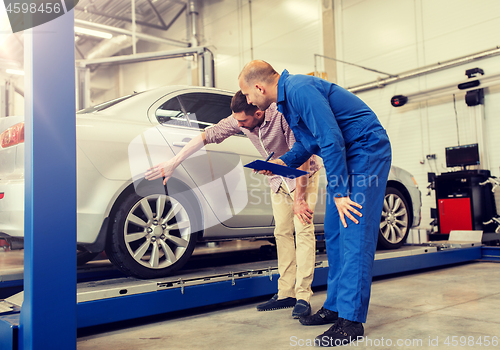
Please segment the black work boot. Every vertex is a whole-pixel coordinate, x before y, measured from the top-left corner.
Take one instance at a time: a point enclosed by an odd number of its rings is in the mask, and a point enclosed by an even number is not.
[[[258,311],[269,311],[281,309],[286,308],[294,307],[296,303],[296,299],[290,297],[278,300],[278,294],[275,294],[270,300],[262,304],[257,305],[257,307],[256,307]]]
[[[336,322],[338,318],[338,313],[321,307],[316,313],[312,315],[299,318],[299,322],[303,325],[309,326],[312,325],[322,325]]]
[[[362,323],[358,322],[350,321],[342,318],[338,318],[338,320],[333,326],[321,335],[317,336],[315,340],[315,345],[323,347],[329,347],[346,345],[352,342],[357,340],[364,335],[364,329]]]

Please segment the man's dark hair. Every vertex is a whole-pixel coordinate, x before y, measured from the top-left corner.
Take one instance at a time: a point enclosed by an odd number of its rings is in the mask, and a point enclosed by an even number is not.
[[[247,103],[247,100],[245,94],[244,96],[240,89],[233,97],[231,101],[231,110],[235,113],[245,112],[246,115],[253,116],[256,111],[257,111],[258,107],[254,105],[250,104]]]

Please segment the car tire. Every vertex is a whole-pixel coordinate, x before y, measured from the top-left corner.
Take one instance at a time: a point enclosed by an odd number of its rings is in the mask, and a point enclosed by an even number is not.
[[[378,241],[378,248],[383,249],[396,249],[402,246],[406,241],[410,227],[410,213],[411,213],[407,198],[397,189],[393,187],[387,187],[386,189],[380,224],[380,227]]]
[[[141,196],[134,192],[128,195],[120,205],[112,221],[112,230],[109,237],[106,252],[111,262],[123,272],[128,275],[146,279],[164,277],[172,274],[178,270],[188,261],[196,245],[197,235],[193,228],[199,227],[199,214],[194,210],[192,197],[181,191],[171,195],[147,189],[141,189]]]

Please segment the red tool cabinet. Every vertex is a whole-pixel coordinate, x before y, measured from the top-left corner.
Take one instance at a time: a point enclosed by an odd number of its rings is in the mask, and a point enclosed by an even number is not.
[[[435,180],[436,200],[438,216],[438,222],[439,232],[443,234],[449,234],[451,230],[483,230],[487,231],[488,228],[484,227],[483,222],[490,220],[495,211],[495,204],[490,185],[480,186],[479,183],[483,182],[489,178],[490,174],[489,170],[468,170],[464,171],[451,172],[438,175]]]

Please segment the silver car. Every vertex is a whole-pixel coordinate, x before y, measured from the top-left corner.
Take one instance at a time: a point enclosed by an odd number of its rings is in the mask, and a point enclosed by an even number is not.
[[[77,238],[80,264],[104,250],[114,266],[127,274],[142,278],[157,278],[171,274],[183,266],[190,257],[197,242],[243,239],[272,238],[274,225],[268,184],[265,178],[242,166],[260,157],[256,149],[243,134],[232,136],[219,145],[207,145],[182,163],[165,186],[159,181],[146,181],[143,173],[151,166],[171,158],[181,150],[184,145],[210,125],[231,114],[229,103],[234,93],[211,88],[174,86],[160,88],[123,97],[77,112]],[[12,249],[22,248],[24,212],[24,125],[22,117],[0,118],[0,237],[8,241]],[[404,170],[393,166],[390,172],[380,226],[379,247],[387,249],[399,247],[404,244],[410,228],[419,224],[421,203],[420,192],[413,177]],[[322,234],[325,210],[326,177],[321,169],[319,197],[314,219],[317,234]]]

